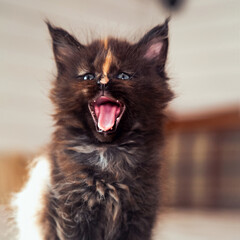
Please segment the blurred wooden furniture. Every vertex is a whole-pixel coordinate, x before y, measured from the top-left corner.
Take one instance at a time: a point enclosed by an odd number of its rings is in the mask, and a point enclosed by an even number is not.
[[[3,153],[1,154],[0,155],[0,205],[9,203],[10,197],[11,199],[11,194],[20,190],[24,183],[27,177],[28,170],[27,166],[31,155],[30,154],[16,153]]]
[[[175,120],[171,117],[166,129],[168,136],[166,150],[166,154],[169,171],[169,176],[168,180],[169,188],[169,200],[172,206],[197,207],[240,207],[240,114],[239,107],[235,107],[211,112],[207,112],[200,114],[176,118]]]

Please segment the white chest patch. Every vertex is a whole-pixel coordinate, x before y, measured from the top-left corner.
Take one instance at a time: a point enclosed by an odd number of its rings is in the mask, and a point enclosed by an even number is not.
[[[34,160],[36,164],[30,173],[30,177],[28,181],[22,191],[15,195],[14,200],[13,198],[12,206],[16,209],[16,213],[15,218],[17,226],[19,230],[19,235],[18,240],[43,240],[43,236],[42,236],[38,221],[39,221],[39,214],[44,207],[43,198],[50,186],[50,166],[49,162],[46,157],[39,157]]]
[[[106,157],[104,155],[105,151],[104,153],[104,150],[99,150],[99,164],[102,168],[103,169],[107,167],[108,161]]]

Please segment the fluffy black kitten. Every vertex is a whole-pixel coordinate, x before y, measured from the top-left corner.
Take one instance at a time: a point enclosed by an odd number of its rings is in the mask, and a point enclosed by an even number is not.
[[[56,108],[56,112],[54,116],[56,127],[49,150],[48,158],[40,159],[35,168],[39,167],[41,160],[45,174],[45,184],[40,192],[41,197],[35,200],[41,203],[34,217],[39,235],[36,239],[59,240],[151,240],[151,232],[156,216],[161,192],[159,186],[159,174],[161,162],[161,148],[163,137],[163,125],[164,119],[163,110],[172,97],[167,81],[165,70],[168,46],[168,20],[162,25],[156,26],[145,35],[139,42],[132,44],[126,41],[110,38],[103,40],[97,40],[88,45],[82,45],[77,39],[61,28],[57,28],[47,23],[52,38],[54,54],[57,66],[58,74],[51,92],[51,98]],[[38,175],[38,170],[31,177]]]

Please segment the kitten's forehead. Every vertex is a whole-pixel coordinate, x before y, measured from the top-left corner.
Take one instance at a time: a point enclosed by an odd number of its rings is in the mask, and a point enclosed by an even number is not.
[[[107,76],[107,78],[111,72],[111,75],[113,71],[117,71],[126,61],[129,62],[131,58],[132,47],[130,43],[117,39],[110,37],[99,40],[93,41],[88,47],[86,53],[86,59],[82,58],[83,60],[79,68],[79,72],[83,73],[84,71],[89,72],[93,71],[97,75]],[[104,79],[107,81],[109,79]]]

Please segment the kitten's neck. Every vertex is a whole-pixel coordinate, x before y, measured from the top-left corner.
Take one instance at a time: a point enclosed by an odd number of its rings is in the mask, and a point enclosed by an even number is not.
[[[152,153],[155,149],[153,144],[154,138],[153,134],[145,134],[138,128],[136,128],[131,130],[125,137],[120,140],[114,141],[110,143],[101,143],[94,139],[94,140],[81,130],[63,129],[58,129],[54,134],[51,150],[54,154],[56,160],[61,166],[61,162],[70,162],[77,166],[75,167],[81,166],[99,172],[109,172],[111,176],[118,175],[120,178],[128,176],[128,174],[134,171],[142,165],[151,164],[152,158]],[[145,161],[147,157],[148,161]]]

